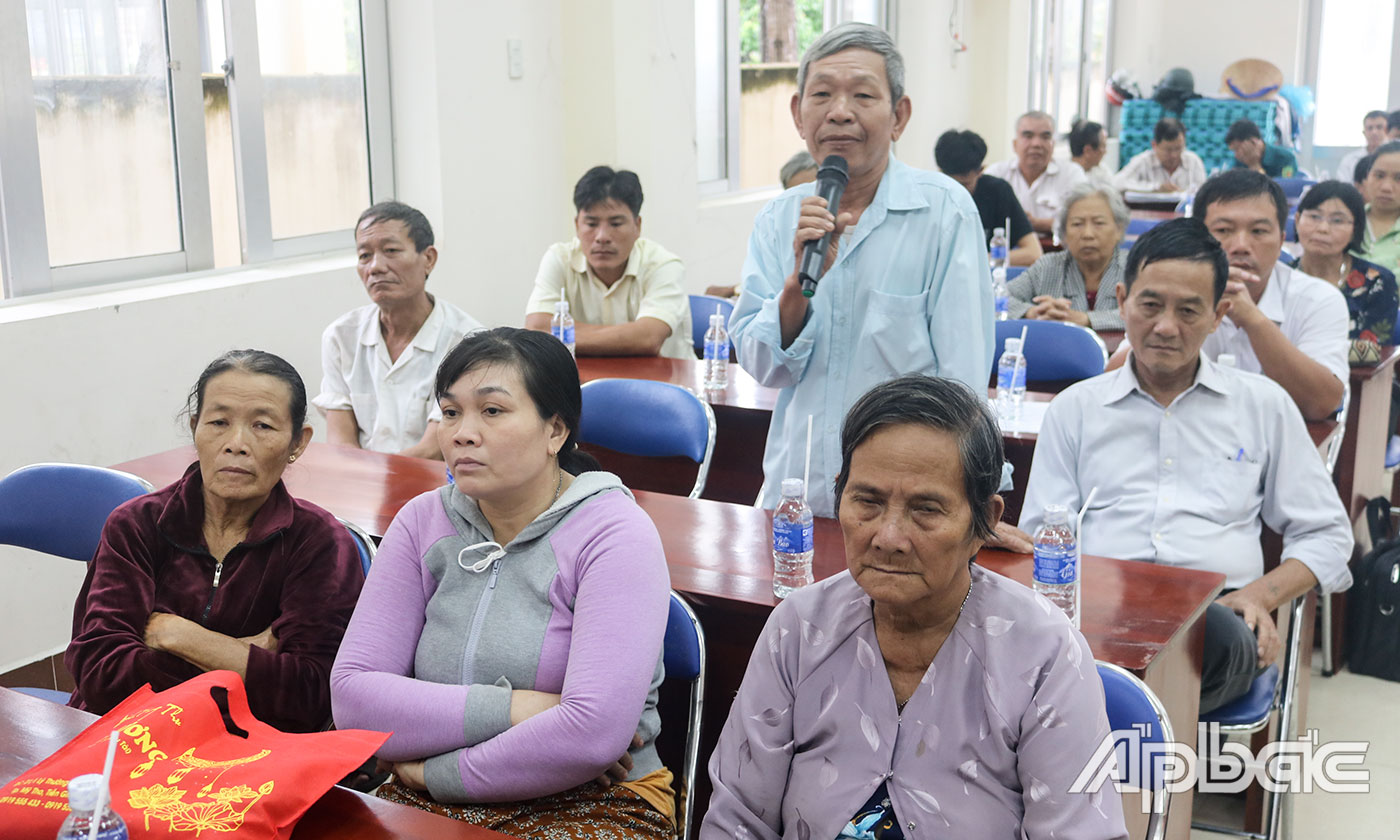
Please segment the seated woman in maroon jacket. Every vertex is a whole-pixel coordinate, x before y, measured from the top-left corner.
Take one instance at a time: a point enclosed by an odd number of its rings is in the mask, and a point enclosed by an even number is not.
[[[330,718],[328,675],[364,579],[355,545],[345,528],[328,512],[290,496],[280,477],[304,450],[313,433],[305,422],[306,392],[301,378],[287,361],[263,351],[245,350],[225,353],[202,371],[187,405],[198,459],[175,484],[124,504],[110,516],[74,608],[73,637],[64,659],[77,684],[69,705],[103,714],[146,683],[161,691],[208,670],[233,670],[245,679],[251,711],[262,721],[291,732],[322,729]]]

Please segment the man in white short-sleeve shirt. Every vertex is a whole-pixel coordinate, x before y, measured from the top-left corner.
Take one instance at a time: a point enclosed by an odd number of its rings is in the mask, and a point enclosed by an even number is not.
[[[434,376],[443,358],[466,333],[482,325],[460,309],[427,293],[424,285],[438,258],[431,227],[421,212],[398,202],[383,202],[366,210],[356,225],[358,272],[372,303],[346,313],[327,327],[322,336],[323,377],[320,392],[313,401],[326,417],[329,443],[376,451],[442,459],[435,432],[441,414],[434,391]]]
[[[1346,301],[1333,285],[1278,263],[1288,209],[1284,193],[1274,180],[1253,170],[1232,169],[1208,179],[1195,198],[1193,217],[1202,221],[1223,247],[1230,264],[1225,300],[1230,304],[1225,320],[1205,341],[1201,351],[1214,362],[1223,354],[1234,355],[1236,367],[1273,378],[1292,397],[1306,420],[1329,419],[1340,407],[1349,377],[1349,315]],[[1131,342],[1125,339],[1108,367],[1120,367]]]
[[[1054,121],[1047,113],[1032,111],[1021,116],[1017,121],[1013,147],[1016,157],[990,165],[984,173],[1007,181],[1011,186],[1028,217],[1034,230],[1047,235],[1052,232],[1054,220],[1067,194],[1073,187],[1087,179],[1085,172],[1078,164],[1057,162],[1052,158],[1054,143]]]
[[[684,266],[679,258],[658,244],[641,237],[642,188],[635,173],[599,165],[589,170],[577,183],[574,194],[576,239],[551,245],[541,262],[526,309],[525,328],[548,332],[557,302],[566,301],[574,321],[576,353],[581,356],[613,356],[634,355],[694,359],[689,299],[684,290]]]

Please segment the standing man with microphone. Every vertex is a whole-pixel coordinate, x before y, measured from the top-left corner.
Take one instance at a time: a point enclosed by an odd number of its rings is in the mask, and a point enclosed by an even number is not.
[[[803,55],[791,108],[797,130],[822,168],[817,184],[794,187],[769,203],[756,218],[743,271],[743,292],[730,323],[740,365],[764,385],[781,389],[767,438],[760,506],[773,509],[779,501],[782,478],[803,476],[808,414],[814,417],[809,502],[816,516],[835,515],[834,481],[841,463],[839,428],[847,409],[874,384],[906,374],[920,373],[956,379],[985,394],[993,351],[994,324],[989,272],[980,217],[968,191],[944,175],[912,168],[893,158],[890,147],[909,123],[912,102],[904,93],[904,63],[890,36],[878,27],[851,22],[827,31]],[[845,190],[836,195],[841,161],[846,168]],[[822,195],[838,199],[834,207]]]

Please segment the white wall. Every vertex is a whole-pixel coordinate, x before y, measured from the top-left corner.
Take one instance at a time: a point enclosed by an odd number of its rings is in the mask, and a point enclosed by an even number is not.
[[[1169,68],[1185,67],[1193,73],[1198,94],[1216,96],[1224,69],[1239,58],[1263,58],[1281,68],[1285,83],[1300,83],[1304,23],[1308,0],[1137,0],[1116,3],[1113,56],[1114,66],[1130,68],[1146,96],[1151,94],[1151,89]]]
[[[690,290],[737,280],[754,216],[774,190],[701,200],[696,182],[693,7],[690,0],[520,0],[510,3],[464,3],[457,0],[389,0],[389,33],[397,198],[424,209],[436,228],[441,261],[428,286],[490,324],[519,324],[540,256],[548,244],[571,234],[573,182],[591,165],[605,163],[635,169],[645,185],[644,231],[685,259]],[[91,295],[56,295],[52,301],[0,304],[0,391],[8,400],[0,418],[0,473],[34,461],[57,460],[112,464],[179,445],[186,439],[175,417],[198,370],[218,353],[237,346],[261,347],[283,355],[301,371],[313,393],[320,381],[319,334],[327,322],[363,300],[348,240],[344,254],[278,268]],[[975,103],[985,97],[977,69],[1004,61],[1005,47],[988,35],[951,66],[945,31],[952,0],[907,1],[900,8],[899,37],[908,66],[906,84],[914,103],[913,120],[896,153],[909,164],[930,169],[932,142],[947,127],[968,125]],[[0,549],[0,672],[64,647],[82,566]],[[523,78],[508,79],[506,41],[519,37],[525,54]],[[1011,0],[986,0],[1003,9]]]

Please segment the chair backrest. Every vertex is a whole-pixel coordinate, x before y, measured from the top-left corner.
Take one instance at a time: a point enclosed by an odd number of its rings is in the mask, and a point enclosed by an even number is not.
[[[704,346],[704,337],[709,327],[709,319],[711,315],[715,314],[717,306],[727,325],[734,306],[728,299],[706,295],[689,295],[693,344],[697,353],[703,354]]]
[[[1143,234],[1150,230],[1162,221],[1160,219],[1138,218],[1130,218],[1126,231],[1126,235],[1135,237]]]
[[[364,575],[368,576],[377,547],[370,535],[360,527],[345,519],[337,517],[339,522],[349,531],[356,545]]]
[[[1026,327],[1027,382],[1075,381],[1095,376],[1103,372],[1108,359],[1106,346],[1096,333],[1086,327],[1062,322],[1037,320],[1008,320],[997,322],[994,355],[991,366],[994,373],[1007,339],[1021,336],[1022,328]]]
[[[1006,280],[1009,282],[1022,274],[1029,268],[1025,266],[1009,266],[1006,270]]]
[[[1119,781],[1152,792],[1152,808],[1149,818],[1147,838],[1154,840],[1164,835],[1170,796],[1164,770],[1168,746],[1175,740],[1169,717],[1161,701],[1152,689],[1130,672],[1117,665],[1096,661],[1097,669],[1103,686],[1107,716],[1114,736],[1117,754],[1122,760],[1118,765]]]
[[[687,457],[699,465],[696,482],[689,497],[698,498],[704,487],[714,447],[716,426],[711,407],[689,391],[673,384],[646,380],[624,379],[597,379],[582,385],[582,409],[578,437],[580,442],[601,446],[625,454],[651,457],[674,456]]]
[[[151,485],[143,479],[128,473],[101,467],[76,464],[41,463],[19,468],[0,481],[0,542],[84,562],[91,561],[99,544],[102,530],[109,515],[124,502],[151,491]]]
[[[1291,202],[1300,198],[1307,189],[1317,182],[1313,179],[1305,177],[1293,177],[1291,178],[1276,178],[1274,179],[1282,188],[1287,199]]]
[[[670,606],[663,646],[663,660],[666,680],[682,680],[690,683],[688,722],[678,795],[678,838],[688,840],[692,832],[692,800],[698,771],[702,713],[706,674],[706,656],[704,632],[694,611],[674,590],[670,595]]]

